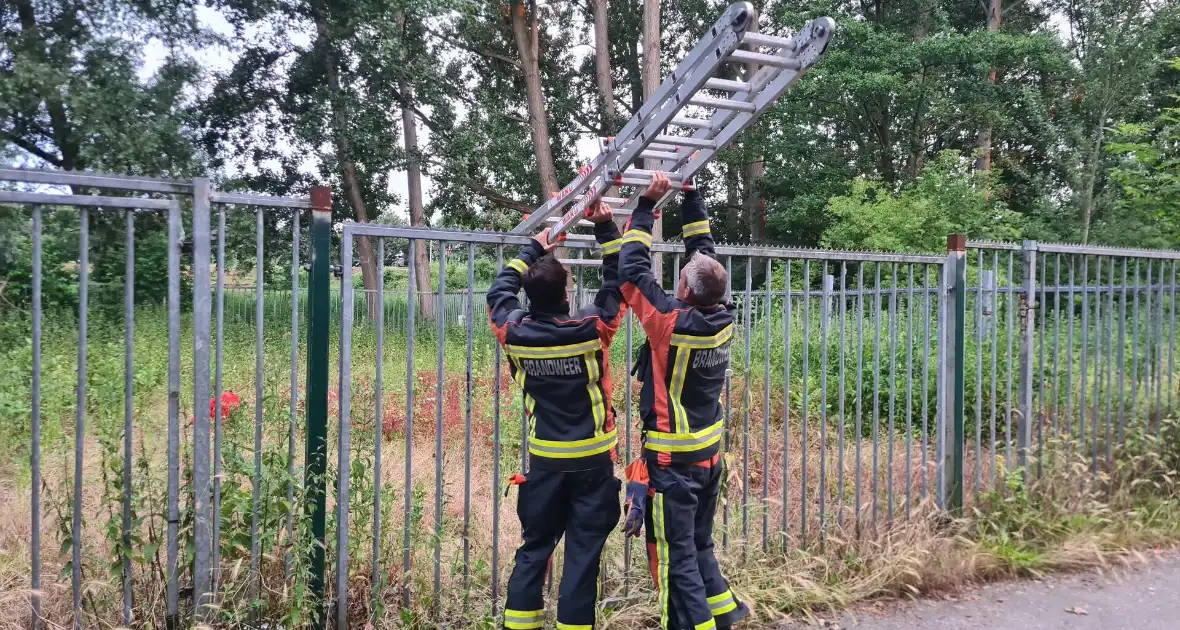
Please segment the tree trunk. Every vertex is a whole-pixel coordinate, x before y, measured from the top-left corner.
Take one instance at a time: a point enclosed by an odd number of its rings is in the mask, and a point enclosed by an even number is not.
[[[345,195],[353,209],[357,222],[368,223],[367,210],[361,193],[347,127],[347,116],[340,104],[341,92],[337,58],[328,34],[326,8],[317,5],[314,10],[317,35],[316,45],[325,52],[324,72],[330,91],[329,99],[332,116],[332,133],[338,161],[340,166]],[[368,237],[361,236],[356,240],[369,318],[375,318],[378,306],[376,295],[378,278],[374,253],[371,241]]]
[[[1096,134],[1090,153],[1084,195],[1082,202],[1082,230],[1081,241],[1083,245],[1088,244],[1093,215],[1098,163],[1101,158],[1101,153],[1104,142],[1105,121],[1108,114],[1108,110],[1105,106],[1101,112],[1096,129]]]
[[[760,186],[765,174],[765,165],[762,155],[752,156],[750,163],[746,165],[744,174],[746,185],[745,211],[749,221],[749,227],[752,242],[766,242],[767,236],[766,201],[761,197]],[[745,65],[745,80],[750,82],[759,69],[759,65],[755,63]],[[759,16],[756,12],[753,17],[749,31],[755,33],[759,32]],[[756,51],[756,47],[750,47]]]
[[[659,0],[644,0],[643,27],[643,99],[645,104],[659,88],[661,76],[660,61],[660,45],[661,29]],[[656,218],[652,227],[652,242],[662,242],[662,218]],[[656,255],[653,259],[653,274],[663,283],[662,256]],[[659,169],[661,165],[660,161],[648,159],[645,167],[652,170]]]
[[[542,194],[541,203],[548,199],[559,190],[547,123],[547,114],[540,76],[538,43],[539,33],[538,17],[533,6],[533,11],[527,10],[524,2],[518,0],[514,5],[512,13],[512,28],[520,59],[526,87],[526,96],[531,134],[538,166]]]
[[[989,170],[991,163],[992,137],[990,126],[986,126],[979,131],[977,138],[977,146],[980,154],[975,163],[976,170]],[[1000,30],[1002,18],[1002,0],[990,0],[987,16],[987,29],[990,33]],[[988,82],[995,84],[997,79],[997,72],[993,69],[988,76]]]
[[[614,101],[612,75],[610,64],[608,0],[592,0],[592,6],[595,38],[595,51],[596,83],[599,100],[600,130],[601,135],[605,137],[613,134],[616,127],[616,114],[614,110]]]
[[[407,160],[407,191],[411,227],[426,227],[422,190],[421,168],[416,129],[416,121],[413,109],[414,93],[405,73],[405,58],[398,72],[399,86],[401,94],[401,114],[403,130],[403,139]],[[416,286],[418,293],[418,313],[428,320],[433,320],[435,312],[435,304],[433,298],[428,296],[432,289],[431,266],[426,240],[415,240],[412,252]],[[405,38],[405,14],[399,11],[396,15],[398,30],[402,38],[403,50],[407,49]]]

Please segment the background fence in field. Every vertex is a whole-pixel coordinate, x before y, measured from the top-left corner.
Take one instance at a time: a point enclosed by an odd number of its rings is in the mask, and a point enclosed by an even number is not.
[[[8,399],[31,397],[28,447],[30,526],[30,606],[18,612],[84,624],[129,623],[130,616],[159,626],[192,616],[228,623],[265,619],[292,626],[322,614],[355,625],[408,615],[428,625],[495,615],[518,532],[504,484],[508,474],[526,466],[527,425],[498,346],[486,325],[485,282],[475,283],[475,268],[512,257],[520,236],[348,225],[344,241],[369,233],[377,244],[414,238],[449,243],[451,253],[431,261],[433,292],[413,287],[414,274],[386,279],[371,300],[384,305],[371,316],[344,247],[342,278],[332,278],[329,217],[306,202],[216,194],[205,184],[0,169],[2,178],[175,195],[194,203],[192,252],[172,241],[174,285],[164,306],[137,303],[127,290],[122,314],[103,308],[89,321],[88,276],[80,273],[77,314],[34,309],[5,318],[30,322],[32,345],[7,355],[24,377],[0,385]],[[930,509],[956,509],[955,488],[964,488],[968,505],[1012,473],[1041,474],[1049,441],[1061,440],[1085,456],[1096,479],[1116,463],[1121,441],[1136,433],[1154,433],[1180,393],[1175,369],[1176,253],[1045,244],[974,243],[938,257],[721,246],[738,320],[725,399],[727,481],[717,535],[723,548],[744,553],[799,548],[822,554],[824,537],[882,536],[895,523]],[[624,433],[619,467],[639,452],[637,385],[629,374],[643,329],[628,316],[610,352],[614,403]],[[180,216],[178,202],[134,197],[70,197],[0,191],[0,203],[82,205],[81,221],[103,203],[126,210],[126,286],[133,286],[136,207],[159,207]],[[628,541],[610,538],[603,587],[612,602],[646,588],[644,565]],[[229,270],[222,252],[227,212],[253,215],[256,268]],[[291,285],[263,284],[264,219],[291,231]],[[195,309],[186,317],[179,294],[182,266],[190,266]],[[570,296],[574,306],[592,301],[595,269],[584,268],[586,290]],[[668,270],[680,267],[676,243],[655,245]],[[42,535],[63,546],[65,557],[41,551]],[[436,306],[433,318],[416,308],[424,299]],[[42,461],[65,472],[44,476]],[[326,578],[328,609],[319,601]],[[243,288],[238,271],[256,281]],[[31,222],[34,244],[43,225]]]

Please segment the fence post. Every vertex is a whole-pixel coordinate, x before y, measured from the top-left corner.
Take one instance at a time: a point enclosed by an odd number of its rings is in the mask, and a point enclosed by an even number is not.
[[[939,487],[939,506],[956,516],[961,513],[963,505],[964,396],[965,380],[964,372],[966,285],[966,236],[961,234],[954,234],[947,237],[946,284],[946,325],[944,377],[945,389],[944,416],[940,430]]]
[[[317,630],[324,628],[324,598],[326,506],[325,481],[326,476],[330,306],[331,300],[330,246],[332,221],[330,189],[326,187],[313,187],[311,191],[312,210],[310,223],[311,267],[308,285],[307,364],[306,376],[305,481],[305,515],[309,519],[313,541],[308,558],[309,588],[312,610],[311,627]]]
[[[193,587],[194,591],[194,616],[198,623],[206,620],[213,614],[209,606],[214,602],[210,596],[211,578],[211,534],[210,417],[201,411],[210,398],[211,299],[210,257],[211,253],[210,184],[208,178],[193,179],[193,373],[194,417],[193,440],[194,542]]]
[[[1018,420],[1017,455],[1018,465],[1026,482],[1028,481],[1028,455],[1031,444],[1031,432],[1033,421],[1033,349],[1036,314],[1035,285],[1037,257],[1037,241],[1027,240],[1023,244],[1023,289],[1021,315],[1021,337],[1019,353],[1019,372],[1020,412]]]

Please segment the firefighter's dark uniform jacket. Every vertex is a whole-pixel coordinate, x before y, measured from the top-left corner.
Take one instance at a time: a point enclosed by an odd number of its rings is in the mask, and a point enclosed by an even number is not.
[[[680,301],[666,293],[652,273],[650,252],[654,202],[643,197],[634,211],[622,245],[622,293],[643,327],[649,341],[637,368],[642,384],[639,408],[643,424],[643,457],[647,461],[650,487],[646,518],[649,563],[659,594],[661,626],[667,630],[709,630],[728,627],[748,614],[747,608],[737,600],[720,571],[714,552],[712,529],[724,467],[718,452],[725,425],[720,401],[729,367],[735,308],[730,303],[702,307]],[[686,191],[681,205],[686,259],[696,255],[715,256],[714,245],[703,200],[697,191]]]
[[[524,272],[545,253],[535,239],[501,270],[487,295],[493,329],[507,356],[513,377],[521,389],[529,430],[527,437],[530,468],[519,487],[518,511],[523,538],[508,585],[503,627],[513,630],[530,630],[544,628],[543,586],[551,557],[558,540],[566,539],[565,563],[558,598],[557,629],[590,630],[596,622],[599,571],[603,544],[620,519],[620,481],[614,476],[613,463],[617,441],[608,350],[625,308],[620,295],[618,265],[621,237],[613,221],[595,225],[595,234],[603,254],[603,284],[593,304],[575,313],[522,310],[517,295]]]

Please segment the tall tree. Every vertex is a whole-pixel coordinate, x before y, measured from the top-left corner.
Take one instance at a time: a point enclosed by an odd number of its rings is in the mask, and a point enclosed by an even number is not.
[[[661,83],[660,50],[661,37],[660,0],[643,0],[643,61],[642,94],[645,103],[652,98]],[[662,240],[663,217],[657,217],[654,221],[651,232],[654,242]],[[662,279],[662,257],[658,256],[653,259],[653,271],[656,278]],[[660,164],[659,160],[647,159],[646,168],[652,170],[658,169]]]
[[[975,166],[979,170],[988,170],[991,165],[991,125],[986,125],[979,130],[977,145],[979,153]],[[986,25],[989,32],[998,32],[1001,26],[1003,15],[1002,0],[988,0],[987,19]],[[994,85],[997,80],[997,71],[993,68],[988,74],[987,78],[988,82]]]
[[[605,137],[612,135],[616,129],[616,118],[610,52],[609,25],[609,0],[591,0],[592,16],[594,26],[595,64],[595,71],[600,123],[600,134]]]
[[[545,96],[542,89],[539,59],[540,51],[540,18],[535,0],[515,0],[512,5],[511,18],[513,36],[517,49],[526,89],[529,123],[541,186],[541,202],[556,194],[559,189],[550,140]]]
[[[398,11],[397,18],[402,63],[398,67],[400,89],[403,138],[406,157],[407,191],[411,227],[426,227],[422,187],[422,177],[417,132],[417,123],[414,112],[414,92],[408,76],[407,68],[412,63],[409,58],[411,48],[407,45],[406,13]],[[431,287],[430,260],[426,242],[420,239],[415,241],[413,250],[415,278],[416,284],[420,292],[428,292]],[[426,317],[432,319],[434,314],[434,301],[429,299],[418,299],[419,310]]]

